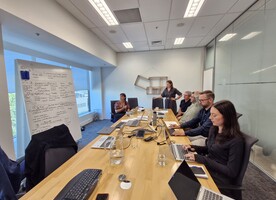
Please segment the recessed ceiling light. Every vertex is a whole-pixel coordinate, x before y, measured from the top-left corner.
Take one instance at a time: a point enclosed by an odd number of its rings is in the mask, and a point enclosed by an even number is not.
[[[260,34],[262,32],[252,32],[248,34],[242,38],[240,39],[243,40],[247,40],[252,38]]]
[[[119,24],[115,17],[107,5],[104,0],[88,0],[96,10],[99,14],[104,20],[108,25],[108,26],[117,25]]]
[[[129,42],[125,42],[122,44],[126,47],[124,48],[130,49],[128,48],[133,48],[132,44]]]
[[[231,33],[227,34],[219,40],[220,42],[224,41],[228,41],[229,40],[236,35],[238,34],[236,33]]]
[[[205,0],[189,0],[189,2],[186,10],[184,16],[184,18],[194,17],[197,16],[197,15],[203,4]]]
[[[176,38],[174,42],[174,45],[181,45],[183,42],[185,38],[183,37],[179,38]]]

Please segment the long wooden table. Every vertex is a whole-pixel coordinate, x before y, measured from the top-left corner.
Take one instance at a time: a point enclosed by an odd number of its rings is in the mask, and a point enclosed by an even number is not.
[[[117,166],[111,166],[109,159],[109,151],[100,149],[91,149],[92,144],[99,139],[100,135],[60,167],[42,181],[35,187],[20,199],[36,200],[41,199],[49,200],[53,199],[72,178],[84,169],[91,168],[102,169],[103,173],[97,186],[93,193],[89,199],[91,200],[96,198],[97,193],[109,193],[109,200],[139,200],[144,199],[155,200],[165,200],[176,199],[168,184],[171,177],[177,169],[181,162],[176,162],[168,147],[167,158],[167,165],[163,167],[158,165],[157,158],[159,147],[154,141],[150,142],[145,142],[140,139],[132,138],[137,140],[137,148],[133,148],[132,145],[124,151],[124,160],[122,164]],[[214,191],[219,192],[219,190],[208,172],[208,179],[197,178],[202,185]],[[128,190],[124,190],[120,188],[120,183],[117,178],[121,174],[125,174],[132,183],[132,187]],[[190,142],[187,137],[171,137],[171,139],[177,143],[185,144],[189,144]],[[163,119],[170,121],[176,121],[175,116],[170,109]],[[111,135],[116,135],[118,131],[114,131]],[[128,131],[128,127],[124,127],[124,131]],[[125,139],[126,144],[129,139]],[[125,115],[123,119],[128,118]]]

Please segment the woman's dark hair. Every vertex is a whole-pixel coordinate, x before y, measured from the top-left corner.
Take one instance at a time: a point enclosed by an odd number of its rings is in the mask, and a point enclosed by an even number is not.
[[[217,102],[212,106],[215,108],[223,115],[224,120],[224,124],[222,132],[222,134],[225,138],[242,137],[242,132],[240,131],[240,127],[238,122],[236,110],[234,106],[231,101],[226,100],[222,100]]]
[[[125,93],[121,93],[120,96],[123,96],[125,99],[126,102],[126,94]]]
[[[165,81],[171,85],[171,88],[173,88],[173,82],[170,80]]]

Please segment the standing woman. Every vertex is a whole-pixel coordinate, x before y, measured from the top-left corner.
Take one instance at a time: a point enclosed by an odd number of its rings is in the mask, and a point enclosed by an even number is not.
[[[182,93],[177,89],[173,87],[173,82],[171,80],[167,80],[166,85],[166,87],[160,96],[156,98],[165,98],[165,108],[170,109],[172,109],[175,115],[177,113],[177,109],[176,100],[180,99],[182,95]],[[176,96],[177,94],[177,98]]]
[[[115,109],[114,122],[118,121],[118,120],[126,114],[126,112],[130,110],[130,107],[127,101],[126,100],[126,95],[125,93],[121,93],[120,96],[120,101],[116,102],[114,106]]]

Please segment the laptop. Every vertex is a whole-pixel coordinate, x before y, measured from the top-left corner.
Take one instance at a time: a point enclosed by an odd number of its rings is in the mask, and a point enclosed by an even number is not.
[[[91,148],[100,149],[110,149],[113,145],[115,141],[115,137],[114,136],[110,136],[104,135],[105,136],[101,136],[91,147]],[[123,132],[124,124],[120,130],[119,130],[118,134],[119,134]],[[114,126],[113,128],[115,129]]]
[[[181,161],[185,160],[185,154],[189,153],[188,152],[188,150],[186,150],[183,148],[183,144],[176,144],[172,143],[170,139],[169,134],[170,133],[168,128],[163,120],[162,121],[165,126],[165,132],[167,144],[168,144],[174,156],[176,161]]]
[[[125,125],[128,126],[132,127],[136,127],[140,125],[140,121],[144,120],[143,119],[143,117],[145,113],[144,111],[141,117],[138,117],[141,119],[129,120],[128,123],[127,121]]]
[[[110,134],[114,131],[116,127],[105,127],[101,129],[101,130],[97,132],[98,134],[109,135]]]
[[[188,200],[232,200],[232,198],[226,196],[215,192],[208,189],[201,185],[186,162],[187,161],[183,161],[168,183],[170,187],[178,200]]]

